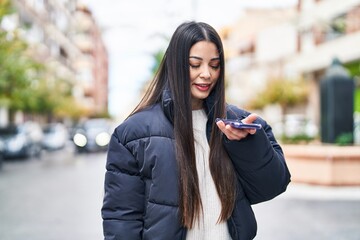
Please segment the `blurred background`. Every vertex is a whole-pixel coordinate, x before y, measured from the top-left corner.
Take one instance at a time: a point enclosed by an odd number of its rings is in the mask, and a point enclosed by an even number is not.
[[[181,22],[190,20],[203,21],[215,27],[223,39],[226,61],[226,93],[228,102],[257,113],[270,123],[277,138],[282,145],[293,178],[286,193],[271,201],[255,205],[254,210],[258,220],[258,239],[313,239],[360,240],[360,0],[225,0],[220,2],[213,0],[154,0],[150,1],[132,0],[0,0],[0,240],[102,239],[101,210],[107,145],[112,132],[135,107],[156,70],[174,30]]]

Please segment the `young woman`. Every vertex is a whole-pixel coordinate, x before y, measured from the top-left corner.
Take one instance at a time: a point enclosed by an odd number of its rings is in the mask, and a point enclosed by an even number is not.
[[[108,151],[105,180],[105,193],[102,211],[104,234],[106,240],[117,239],[135,240],[139,239],[180,240],[246,240],[255,238],[257,227],[251,205],[272,199],[286,190],[290,177],[281,148],[274,137],[270,126],[260,118],[225,102],[224,65],[224,53],[220,37],[214,29],[206,23],[196,22],[185,22],[178,27],[172,37],[164,57],[156,75],[144,97],[134,111],[113,133]],[[261,123],[262,129],[238,129],[217,120],[217,118],[238,119],[245,123]]]

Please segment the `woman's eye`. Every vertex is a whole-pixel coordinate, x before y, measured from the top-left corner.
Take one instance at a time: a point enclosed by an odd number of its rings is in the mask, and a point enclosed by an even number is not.
[[[193,68],[199,68],[201,66],[199,65],[191,65],[190,63],[190,67]]]
[[[216,66],[212,66],[210,67],[216,70],[217,69],[219,69],[220,65],[214,65]]]

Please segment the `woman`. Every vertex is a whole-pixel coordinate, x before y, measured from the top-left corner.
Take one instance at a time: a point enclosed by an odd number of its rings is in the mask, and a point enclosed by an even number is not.
[[[285,162],[281,148],[276,141],[269,125],[263,120],[255,115],[225,103],[224,54],[220,37],[212,27],[205,23],[185,22],[178,27],[172,37],[164,57],[156,75],[144,97],[132,113],[113,133],[109,147],[106,167],[104,200],[102,212],[105,239],[127,239],[202,240],[221,239],[246,240],[255,238],[257,226],[251,205],[271,199],[285,191],[291,178]],[[261,130],[249,129],[236,129],[220,121],[215,122],[216,118],[241,119],[246,123],[257,123],[262,125]]]

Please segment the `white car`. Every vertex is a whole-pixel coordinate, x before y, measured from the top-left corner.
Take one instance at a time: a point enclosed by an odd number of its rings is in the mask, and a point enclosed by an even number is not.
[[[62,149],[65,147],[69,140],[69,134],[68,130],[64,124],[60,123],[51,123],[43,128],[44,135],[42,143],[43,148],[47,150],[57,150]]]

